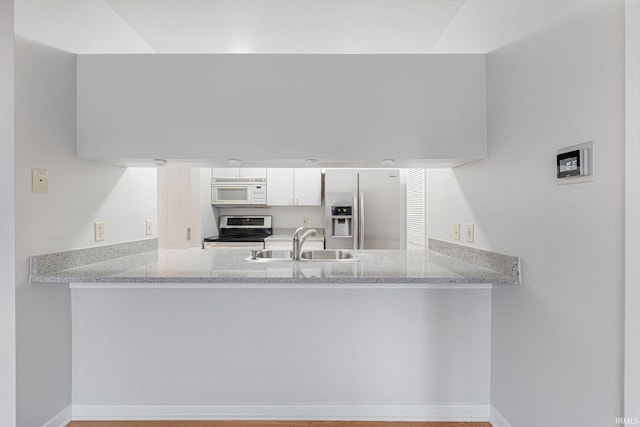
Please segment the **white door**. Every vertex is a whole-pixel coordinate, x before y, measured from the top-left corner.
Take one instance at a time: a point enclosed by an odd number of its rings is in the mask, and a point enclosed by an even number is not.
[[[321,168],[296,168],[294,171],[294,205],[313,206],[321,206]]]
[[[191,168],[178,168],[160,167],[158,172],[158,244],[160,249],[185,249],[191,247]]]
[[[293,204],[293,182],[294,176],[292,168],[269,168],[267,172],[267,205],[272,206],[288,206]]]

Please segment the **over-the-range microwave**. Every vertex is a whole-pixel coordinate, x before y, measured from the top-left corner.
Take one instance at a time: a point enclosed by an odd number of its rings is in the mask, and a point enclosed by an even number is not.
[[[212,181],[212,204],[216,206],[225,206],[229,207],[236,206],[245,206],[249,205],[256,206],[266,206],[267,200],[266,183],[266,179],[262,178],[240,179],[237,178],[233,179],[213,178]]]

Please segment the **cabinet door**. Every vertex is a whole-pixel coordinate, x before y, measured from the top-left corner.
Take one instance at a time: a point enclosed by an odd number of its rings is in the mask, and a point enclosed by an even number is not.
[[[269,168],[267,172],[267,205],[272,206],[288,206],[293,204],[293,169],[289,168]]]
[[[294,171],[294,205],[315,206],[321,206],[321,168],[296,168]]]
[[[267,169],[265,168],[240,168],[240,177],[243,178],[266,178],[267,176]]]
[[[212,168],[212,178],[221,178],[228,179],[239,178],[239,168]]]

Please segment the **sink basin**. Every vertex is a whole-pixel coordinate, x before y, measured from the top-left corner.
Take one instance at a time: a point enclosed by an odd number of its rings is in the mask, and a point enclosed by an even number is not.
[[[358,261],[351,252],[344,250],[314,250],[312,251],[305,251],[301,253],[300,258],[301,260],[310,261]]]
[[[303,251],[300,256],[300,261],[328,261],[350,262],[360,261],[351,252],[344,250],[312,250],[310,251]],[[250,257],[245,259],[254,262],[290,261],[292,261],[292,250],[261,250],[256,253],[255,259]]]
[[[276,260],[288,261],[292,260],[292,250],[262,250],[257,252],[255,259],[249,258],[250,260],[255,261],[278,261]]]

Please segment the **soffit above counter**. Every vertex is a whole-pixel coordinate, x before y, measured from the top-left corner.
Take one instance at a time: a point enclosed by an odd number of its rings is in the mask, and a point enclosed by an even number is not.
[[[426,166],[450,167],[486,157],[486,84],[484,55],[85,55],[78,57],[77,154],[82,158],[131,164],[156,158],[217,166],[214,160],[242,159],[244,166],[298,166],[290,163],[309,158],[319,159],[319,167],[379,167],[382,159],[396,159],[395,167]]]

